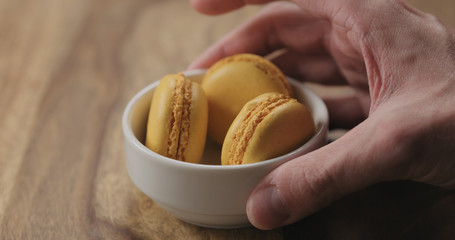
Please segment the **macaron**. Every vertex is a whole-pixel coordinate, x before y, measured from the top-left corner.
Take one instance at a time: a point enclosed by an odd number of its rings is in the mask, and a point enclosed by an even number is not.
[[[150,107],[147,125],[146,140],[145,145],[154,152],[173,159],[194,163],[199,163],[203,153],[206,139],[208,115],[208,103],[207,98],[200,85],[186,78],[184,74],[181,73],[173,75],[167,75],[161,80],[154,93]]]
[[[284,94],[276,93],[265,93],[248,102],[242,109],[231,125],[227,134],[222,148],[221,159],[222,165],[234,165],[254,163],[277,157],[290,152],[302,145],[314,135],[315,131],[315,126],[313,118],[308,108],[295,99]]]
[[[209,103],[209,114],[208,133],[215,141],[221,145],[228,130],[232,122],[245,104],[249,101],[261,94],[269,92],[275,92],[282,93],[292,97],[292,89],[287,79],[277,66],[266,59],[260,56],[252,54],[237,54],[220,60],[210,67],[204,77],[201,84],[207,96]]]

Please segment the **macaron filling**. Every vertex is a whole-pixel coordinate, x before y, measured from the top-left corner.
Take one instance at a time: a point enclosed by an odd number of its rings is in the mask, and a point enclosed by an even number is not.
[[[189,112],[190,112],[192,93],[191,91],[192,87],[192,82],[188,79],[182,74],[178,74],[174,76],[175,84],[173,94],[173,107],[170,127],[167,152],[168,157],[173,158],[179,160],[185,161],[184,153],[189,141],[190,116]]]
[[[233,143],[230,148],[228,154],[230,161],[232,161],[232,164],[242,164],[243,158],[247,147],[258,125],[272,112],[276,109],[285,104],[292,101],[297,101],[283,94],[273,94],[259,102],[246,114],[244,118],[236,129],[233,139]]]

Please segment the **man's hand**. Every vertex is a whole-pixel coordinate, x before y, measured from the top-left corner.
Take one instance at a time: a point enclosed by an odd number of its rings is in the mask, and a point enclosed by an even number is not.
[[[328,84],[344,84],[352,86],[356,92],[355,96],[342,99],[326,99],[332,121],[353,128],[341,138],[317,150],[283,164],[263,179],[251,194],[247,206],[248,217],[255,226],[262,229],[269,229],[292,223],[321,209],[343,196],[377,182],[400,179],[409,179],[448,188],[455,188],[455,36],[453,30],[446,27],[433,17],[417,10],[400,1],[386,0],[367,1],[361,0],[295,0],[295,3],[287,2],[270,3],[256,16],[217,42],[192,63],[191,68],[208,67],[217,60],[236,53],[247,52],[265,55],[284,48],[286,52],[273,61],[287,74],[302,80]],[[201,12],[208,14],[218,14],[236,9],[248,4],[257,4],[271,2],[266,0],[223,1],[219,0],[191,0],[192,5]]]

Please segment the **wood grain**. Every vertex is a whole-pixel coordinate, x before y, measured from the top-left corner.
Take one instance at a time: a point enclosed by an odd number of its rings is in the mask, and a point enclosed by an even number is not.
[[[346,198],[323,211],[288,227],[271,231],[262,231],[252,228],[221,230],[201,228],[179,221],[157,206],[134,186],[126,173],[121,126],[121,114],[128,100],[140,89],[168,73],[182,71],[199,54],[212,43],[256,12],[259,7],[250,7],[218,17],[203,16],[192,10],[187,1],[167,0],[40,0],[0,0],[0,239],[285,239],[318,237],[325,232],[324,238],[330,239],[330,234],[344,233],[358,236],[373,226],[359,221],[361,217],[370,216],[372,224],[378,224],[386,230],[389,217],[397,217],[393,213],[382,215],[378,221],[370,214],[362,215],[354,204],[360,201],[367,201],[381,196],[392,209],[405,208],[401,222],[420,216],[412,225],[399,222],[409,236],[414,236],[422,225],[434,226],[430,220],[434,218],[441,228],[430,228],[440,234],[454,233],[454,193],[410,183],[375,187]],[[428,4],[429,9],[450,24],[454,24],[454,2],[447,0],[440,4]],[[413,202],[405,195],[396,194],[390,197],[390,191],[399,191],[406,189],[417,198],[427,199],[422,203],[406,209],[407,202]],[[341,218],[346,211],[357,213],[346,222]],[[428,1],[409,1],[424,8]],[[351,222],[358,231],[343,224]],[[372,209],[382,209],[379,203]],[[372,210],[367,205],[362,210]],[[399,227],[394,232],[402,232]],[[340,226],[346,227],[342,232]]]

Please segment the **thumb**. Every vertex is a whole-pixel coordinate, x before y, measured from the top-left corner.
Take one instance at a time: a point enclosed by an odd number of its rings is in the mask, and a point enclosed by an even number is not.
[[[396,124],[386,122],[377,124],[371,122],[375,121],[370,117],[339,139],[317,150],[283,164],[264,178],[252,192],[247,203],[247,212],[250,222],[258,228],[266,230],[289,224],[309,215],[327,206],[343,196],[372,184],[382,181],[396,179],[404,172],[399,171],[403,156],[400,156],[400,150],[394,144],[400,141],[399,137],[395,138],[390,135],[395,129]]]

